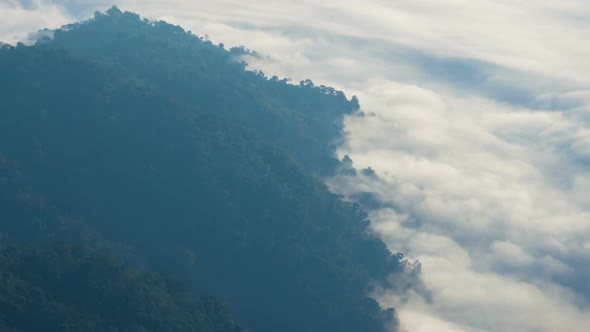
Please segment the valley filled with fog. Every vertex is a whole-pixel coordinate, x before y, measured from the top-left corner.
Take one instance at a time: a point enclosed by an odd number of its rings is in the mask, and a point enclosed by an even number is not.
[[[349,156],[356,171],[323,178],[331,190],[359,203],[369,213],[374,232],[395,252],[401,252],[414,263],[412,272],[420,276],[403,292],[377,289],[372,296],[385,307],[396,307],[403,332],[587,331],[590,321],[590,146],[590,44],[586,43],[589,37],[590,7],[585,1],[539,1],[532,3],[504,1],[301,1],[192,1],[120,0],[114,4],[152,19],[165,20],[228,48],[243,45],[254,51],[243,54],[249,69],[298,81],[308,79],[343,90],[348,96],[357,95],[362,113],[349,115],[345,120],[345,140],[338,147],[338,158]],[[39,36],[29,32],[54,27],[90,17],[95,10],[106,10],[113,1],[11,1],[0,3],[0,21],[11,20],[14,24],[0,25],[0,41],[29,43]]]

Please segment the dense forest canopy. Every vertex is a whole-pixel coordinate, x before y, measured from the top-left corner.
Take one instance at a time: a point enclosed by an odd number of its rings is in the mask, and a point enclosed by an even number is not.
[[[229,319],[224,308],[211,298],[197,298],[185,287],[154,274],[140,272],[122,265],[108,258],[96,255],[83,248],[58,245],[47,249],[40,250],[9,248],[0,252],[0,317],[1,331],[127,331],[132,332],[165,331],[234,332],[244,331]]]
[[[115,255],[127,264],[161,273],[184,282],[195,294],[210,295],[223,302],[239,324],[252,331],[340,331],[388,331],[397,325],[393,309],[384,309],[368,296],[373,286],[388,287],[390,274],[403,272],[407,265],[401,254],[394,254],[369,231],[367,216],[361,209],[329,191],[317,176],[332,174],[339,168],[334,149],[342,138],[343,116],[359,111],[358,99],[347,99],[342,92],[306,81],[294,86],[287,81],[248,70],[238,56],[243,49],[227,50],[168,23],[149,21],[115,7],[85,22],[69,25],[55,31],[54,38],[44,38],[32,46],[0,47],[0,230],[2,246],[50,246],[57,241],[82,246],[101,255]],[[55,258],[54,266],[26,265],[29,259],[56,255],[56,251],[29,251],[17,249],[5,252],[6,260],[23,260],[23,269],[12,268],[10,274],[25,292],[40,288],[41,301],[54,295],[56,284],[42,285],[28,273],[28,269],[62,269],[91,278],[112,278],[140,289],[147,282],[143,275],[131,279],[118,275],[122,269],[83,255],[81,260],[90,260],[88,268],[105,274],[95,276],[83,269],[69,267],[71,256]],[[217,318],[230,330],[238,328],[214,312],[212,316],[201,300],[185,302],[159,280],[152,291],[161,294],[158,324],[195,324],[194,330],[206,331]],[[100,330],[114,318],[87,303],[80,306],[62,293],[40,306],[59,306],[59,314],[85,317]],[[163,330],[134,313],[125,324],[137,324],[147,329]],[[187,318],[169,309],[196,313]],[[78,286],[85,289],[92,280],[81,280]],[[113,297],[123,286],[112,285]],[[2,308],[3,322],[12,322]],[[4,309],[14,306],[7,297]]]

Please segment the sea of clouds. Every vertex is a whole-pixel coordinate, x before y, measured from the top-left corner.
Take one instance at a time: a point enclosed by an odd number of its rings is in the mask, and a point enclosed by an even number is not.
[[[400,298],[398,293],[385,290],[372,294],[384,305],[397,307],[405,332],[494,331],[542,332],[557,331],[585,332],[590,329],[590,127],[590,4],[584,0],[537,1],[491,0],[364,0],[241,1],[137,0],[54,0],[0,0],[0,40],[11,43],[30,40],[38,28],[53,28],[87,17],[114,4],[152,19],[162,19],[229,46],[245,45],[263,56],[247,59],[252,68],[298,80],[308,78],[358,96],[366,116],[346,119],[347,140],[337,153],[350,156],[357,168],[373,167],[377,175],[342,175],[326,180],[332,189],[354,199],[360,193],[372,193],[378,203],[369,210],[374,230],[393,249],[421,262],[423,286],[429,291],[417,289]]]

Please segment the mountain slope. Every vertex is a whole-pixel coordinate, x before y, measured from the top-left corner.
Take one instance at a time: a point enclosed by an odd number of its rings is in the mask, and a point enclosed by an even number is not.
[[[170,331],[237,332],[244,331],[227,319],[224,309],[211,298],[194,299],[187,289],[152,274],[142,273],[122,266],[106,258],[91,253],[84,249],[60,245],[42,250],[5,249],[0,254],[0,306],[2,331],[144,331]]]
[[[355,100],[349,102],[341,92],[304,82],[298,86],[245,70],[245,64],[235,61],[236,50],[229,52],[167,23],[142,21],[137,15],[113,9],[91,20],[59,29],[52,40],[45,40],[32,47],[4,47],[0,52],[0,101],[0,155],[3,186],[1,194],[11,199],[0,202],[0,211],[5,243],[32,244],[62,240],[100,248],[128,258],[130,264],[141,264],[184,280],[198,292],[220,298],[243,326],[254,331],[383,331],[396,324],[392,310],[384,311],[367,295],[375,283],[387,287],[389,274],[403,272],[406,263],[369,232],[366,214],[327,189],[314,175],[332,173],[338,164],[334,157],[334,144],[341,138],[342,116],[359,108]]]

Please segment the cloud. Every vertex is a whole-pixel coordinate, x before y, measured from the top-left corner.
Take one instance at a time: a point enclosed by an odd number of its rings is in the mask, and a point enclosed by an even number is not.
[[[367,84],[365,91],[358,91],[364,110],[376,113],[376,117],[348,118],[347,128],[350,132],[341,153],[350,155],[358,167],[374,167],[379,177],[342,177],[330,180],[335,191],[351,193],[373,189],[382,200],[395,201],[395,212],[388,208],[371,213],[375,230],[393,247],[422,261],[424,283],[432,292],[432,304],[414,298],[401,307],[402,322],[419,330],[419,322],[412,322],[417,313],[434,315],[436,319],[459,325],[465,330],[502,331],[584,331],[590,322],[586,305],[590,294],[581,280],[588,280],[588,254],[584,249],[590,235],[590,212],[586,201],[578,198],[581,191],[588,190],[587,167],[574,161],[585,152],[563,147],[584,146],[587,123],[581,122],[576,110],[569,109],[565,111],[529,109],[505,104],[484,98],[456,96],[398,82],[379,80]],[[388,303],[386,295],[381,300]]]
[[[263,55],[248,60],[252,68],[298,80],[309,78],[359,96],[363,110],[376,116],[347,118],[347,140],[338,153],[351,155],[358,169],[372,166],[378,176],[340,176],[327,181],[338,192],[375,203],[370,214],[375,230],[394,251],[401,251],[422,263],[423,284],[401,298],[398,293],[384,290],[374,295],[385,305],[395,304],[407,331],[586,331],[590,323],[590,214],[590,74],[590,44],[585,43],[590,26],[590,8],[584,0],[551,1],[431,0],[408,1],[348,0],[260,1],[118,0],[115,4],[154,19],[165,19],[230,47],[243,44]],[[11,42],[26,39],[29,32],[66,23],[73,17],[81,19],[112,5],[112,1],[16,1],[0,3],[0,29],[0,40]]]
[[[15,44],[20,41],[26,43],[30,42],[29,37],[31,33],[35,33],[38,30],[44,28],[54,29],[72,21],[73,17],[69,15],[65,9],[55,4],[44,1],[31,0],[25,1],[6,0],[0,3],[0,21],[3,22],[0,26],[0,41],[11,44]]]

